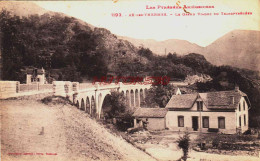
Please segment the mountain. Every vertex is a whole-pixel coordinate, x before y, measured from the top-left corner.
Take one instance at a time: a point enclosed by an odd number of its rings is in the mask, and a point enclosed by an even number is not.
[[[34,3],[33,2],[15,1],[1,1],[0,4],[0,10],[2,10],[4,9],[10,12],[11,14],[22,17],[23,16],[27,16],[35,14],[42,15],[45,13],[51,13],[51,11],[46,10],[40,7]]]
[[[206,47],[202,47],[198,45],[185,40],[171,39],[163,41],[157,41],[150,39],[136,39],[128,37],[118,36],[111,34],[108,30],[104,32],[107,29],[99,29],[81,20],[75,19],[74,21],[82,25],[86,25],[93,31],[97,32],[98,35],[101,30],[103,30],[102,33],[108,33],[105,37],[99,40],[104,42],[107,47],[113,48],[113,51],[117,52],[116,45],[112,45],[111,41],[120,42],[129,47],[130,51],[137,52],[135,47],[142,46],[148,48],[154,53],[160,55],[164,55],[170,53],[176,53],[180,55],[186,55],[190,53],[198,53],[204,55],[206,59],[215,65],[230,65],[234,67],[243,68],[260,71],[260,44],[259,46],[260,38],[260,31],[242,30],[236,30],[232,31],[221,37]],[[12,14],[20,17],[25,16],[27,17],[34,14],[42,15],[45,14],[49,14],[49,16],[57,15],[71,17],[62,13],[58,13],[49,11],[42,8],[32,2],[6,1],[2,1],[0,4],[0,10],[4,9],[8,11]],[[126,49],[121,49],[124,54]]]
[[[203,53],[202,53],[206,58],[207,60],[216,65],[229,65],[234,67],[243,68],[260,71],[260,31],[246,30],[235,30],[226,34],[215,41],[211,44],[205,47]]]
[[[26,17],[33,15],[42,15],[47,14],[50,16],[58,15],[63,16],[72,17],[63,13],[53,12],[45,9],[32,2],[26,1],[0,1],[0,11],[5,10],[11,13],[11,15],[15,15],[21,17],[25,16]],[[83,25],[88,25],[92,30],[95,28],[94,26],[83,21],[79,19],[76,19],[77,22]]]
[[[118,36],[120,38],[126,40],[130,42],[136,46],[142,46],[148,48],[156,54],[159,55],[165,55],[165,51],[167,55],[170,51],[170,53],[176,53],[182,55],[184,55],[195,52],[200,53],[202,52],[203,48],[203,47],[185,40],[171,39],[163,41],[158,41],[151,39],[136,39],[128,37]]]
[[[126,37],[120,36],[121,39],[127,40],[137,46],[142,46],[148,48],[156,54],[160,55],[164,55],[169,53],[176,53],[180,55],[186,55],[190,53],[198,53],[204,55],[206,59],[210,62],[215,65],[229,65],[234,67],[243,68],[260,71],[260,44],[259,46],[260,40],[260,31],[246,30],[235,30],[226,34],[215,41],[211,44],[205,47],[202,47],[196,44],[183,40],[172,39],[163,41],[157,41],[150,39],[144,40],[146,39],[137,39]]]

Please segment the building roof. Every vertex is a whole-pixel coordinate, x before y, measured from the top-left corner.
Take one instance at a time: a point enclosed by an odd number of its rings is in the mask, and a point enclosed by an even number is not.
[[[195,102],[197,98],[201,98],[208,109],[236,109],[242,96],[243,97],[244,97],[250,108],[250,103],[248,98],[246,94],[239,90],[232,90],[230,91],[220,91],[216,92],[200,93],[190,94],[176,95],[172,96],[172,97],[166,106],[166,108],[185,109],[191,108]]]
[[[250,105],[250,103],[248,99],[246,94],[239,90],[233,90],[231,91],[221,91],[217,92],[199,93],[200,97],[201,96],[207,107],[207,108],[212,109],[236,109],[238,105],[241,98],[241,97],[245,97],[245,98],[249,105]]]
[[[153,118],[161,118],[165,117],[166,114],[168,110],[164,108],[139,108],[134,112],[133,116],[136,117],[146,117],[150,118],[148,117]]]
[[[29,68],[31,69],[26,69],[26,73],[28,74],[32,74],[31,75],[35,73],[33,72],[37,72],[35,74],[39,75],[44,74],[44,69],[35,69],[37,68],[33,69]]]
[[[174,87],[174,94],[177,95],[178,93],[181,94],[181,90],[177,87]]]
[[[196,99],[197,99],[198,95],[197,93],[193,94],[189,94],[177,95],[173,95],[170,100],[166,106],[166,108],[191,108]]]

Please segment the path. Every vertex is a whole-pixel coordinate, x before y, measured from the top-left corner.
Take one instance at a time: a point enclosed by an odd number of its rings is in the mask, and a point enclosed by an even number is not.
[[[110,133],[103,126],[98,124],[95,120],[91,119],[87,114],[73,106],[67,105],[55,105],[49,106],[45,105],[40,102],[33,99],[34,100],[9,100],[1,101],[1,135],[1,146],[2,160],[6,161],[7,160],[42,160],[54,161],[75,160],[145,160],[155,160],[142,151],[134,147],[121,138]]]

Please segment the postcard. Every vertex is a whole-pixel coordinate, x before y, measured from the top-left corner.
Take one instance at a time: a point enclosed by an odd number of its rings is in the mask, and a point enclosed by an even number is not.
[[[260,160],[260,16],[260,0],[139,0],[91,0],[87,1],[0,1],[0,80],[1,136],[1,161],[44,160],[49,161],[118,160],[148,160],[227,161],[249,161]]]

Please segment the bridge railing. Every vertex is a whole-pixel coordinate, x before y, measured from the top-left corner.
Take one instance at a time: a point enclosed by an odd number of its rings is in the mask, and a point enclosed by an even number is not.
[[[40,91],[47,90],[52,91],[53,89],[53,84],[40,84],[38,90]]]
[[[107,89],[111,88],[109,89],[114,88],[124,88],[135,87],[133,88],[138,87],[145,87],[149,88],[151,86],[150,84],[146,85],[138,84],[139,83],[134,84],[128,83],[130,84],[120,82],[118,83],[111,83],[107,84],[101,83],[97,83],[94,85],[93,86],[98,89]]]
[[[96,86],[91,83],[79,83],[79,87],[80,91],[82,89],[90,88],[94,88],[92,87]]]
[[[55,96],[56,95],[65,96],[71,95],[87,90],[85,91],[91,90],[110,89],[125,88],[129,88],[141,86],[144,87],[144,85],[133,84],[124,84],[121,82],[117,83],[105,84],[100,83],[102,84],[97,83],[97,84],[88,83],[84,83],[65,81],[53,81],[53,84],[42,84],[44,85],[36,84],[20,84],[20,82],[16,81],[0,81],[0,98],[7,97],[14,97],[18,96],[17,94],[21,95],[24,93],[36,94],[38,92],[53,92]],[[148,89],[150,85],[145,85]]]

